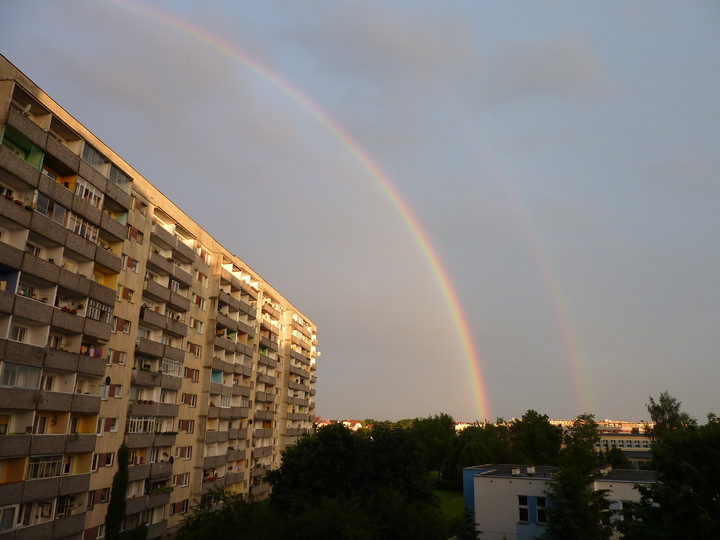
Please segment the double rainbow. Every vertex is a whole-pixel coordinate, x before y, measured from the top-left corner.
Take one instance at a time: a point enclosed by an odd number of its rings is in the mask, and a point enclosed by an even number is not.
[[[480,359],[467,321],[455,290],[437,253],[419,222],[386,175],[356,140],[336,121],[307,96],[275,72],[259,63],[237,48],[215,37],[202,28],[163,10],[128,0],[104,0],[107,4],[188,35],[207,46],[241,64],[246,68],[271,83],[304,109],[340,141],[367,171],[398,212],[429,265],[446,303],[462,347],[471,377],[471,383],[478,420],[489,419],[489,409]]]

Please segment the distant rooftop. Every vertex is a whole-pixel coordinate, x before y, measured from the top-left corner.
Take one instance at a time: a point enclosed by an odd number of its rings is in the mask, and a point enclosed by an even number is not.
[[[558,468],[553,466],[535,466],[504,464],[485,464],[465,468],[465,470],[473,470],[477,471],[477,475],[500,478],[505,477],[546,478],[550,478]],[[649,470],[621,469],[614,469],[607,467],[599,470],[602,479],[610,481],[647,483],[655,481],[657,472]]]

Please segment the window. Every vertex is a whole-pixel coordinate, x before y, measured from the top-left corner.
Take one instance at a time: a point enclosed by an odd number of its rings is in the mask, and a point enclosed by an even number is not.
[[[106,158],[101,154],[93,147],[86,142],[83,148],[82,158],[92,166],[96,169],[102,172],[101,169],[107,162]]]
[[[62,338],[60,335],[54,334],[50,333],[52,334],[49,334],[48,342],[48,346],[49,348],[57,350],[61,348],[62,344]]]
[[[108,349],[108,354],[107,358],[106,365],[117,364],[121,365],[125,365],[126,361],[126,352],[122,351],[112,350],[114,349]]]
[[[519,522],[528,522],[529,520],[528,501],[528,497],[524,495],[519,495],[518,498]]]
[[[154,433],[156,430],[156,417],[131,417],[127,419],[126,430],[127,433]]]
[[[162,358],[162,364],[161,369],[162,373],[175,376],[181,376],[181,372],[183,365],[181,361],[173,360],[174,359]]]
[[[198,270],[196,274],[196,280],[200,283],[202,287],[207,287],[208,285],[208,276]]]
[[[183,473],[181,474],[176,474],[173,478],[173,486],[188,486],[190,482],[190,473]]]
[[[129,287],[122,286],[122,289],[121,296],[123,300],[126,300],[133,304],[134,301],[134,291],[128,288]]]
[[[126,255],[124,255],[125,259],[124,264],[124,266],[132,271],[132,272],[137,273],[138,271],[138,260],[133,259],[133,258]]]
[[[77,177],[75,185],[75,194],[96,208],[100,208],[102,204],[103,196],[102,192],[84,179],[80,177]]]
[[[536,506],[537,524],[543,524],[547,523],[546,501],[546,497],[536,497]]]
[[[42,248],[27,241],[25,249],[25,252],[30,254],[36,257],[40,257],[42,252]]]
[[[177,513],[183,514],[188,511],[189,502],[188,498],[184,500],[180,501],[170,504],[170,515],[173,515]]]
[[[200,309],[204,311],[206,308],[206,303],[204,298],[194,293],[193,294],[193,303],[197,305]]]
[[[173,279],[170,279],[170,287],[169,287],[172,291],[177,293],[179,291],[180,287],[180,283],[177,281]]]
[[[221,395],[220,398],[220,407],[221,407],[225,408],[230,407],[230,396]]]
[[[123,189],[127,189],[127,184],[133,181],[129,176],[121,171],[116,165],[111,163],[110,170],[108,175],[108,179],[115,184],[123,188]]]
[[[59,454],[57,455],[50,455],[30,457],[27,472],[26,479],[33,479],[46,478],[60,476],[62,470],[63,460],[63,456]]]
[[[14,525],[14,517],[17,506],[9,506],[0,508],[0,531],[4,531],[12,529]]]
[[[99,540],[103,539],[105,536],[105,524],[102,524],[97,527],[97,534],[96,539]]]
[[[184,431],[188,433],[193,433],[194,431],[194,420],[178,420],[178,431]]]
[[[68,214],[67,228],[84,238],[93,242],[97,242],[99,230],[96,226],[88,222],[79,216],[73,213]]]
[[[130,333],[131,325],[131,321],[126,320],[118,318],[113,316],[113,323],[112,332],[122,331],[124,333]]]
[[[183,375],[187,378],[191,378],[192,382],[198,382],[199,378],[199,370],[186,367],[185,370],[185,375]]]
[[[4,362],[2,374],[0,377],[0,385],[18,387],[37,389],[39,387],[41,370],[40,368],[35,367]]]
[[[190,326],[197,332],[201,334],[203,333],[203,322],[192,317],[190,319]]]
[[[42,193],[38,193],[35,211],[45,216],[59,224],[65,226],[65,218],[67,211],[65,207],[57,203]]]
[[[176,447],[175,452],[175,458],[190,459],[192,456],[192,446],[184,446],[180,447]]]
[[[112,315],[113,307],[109,305],[104,304],[93,299],[89,299],[86,313],[86,317],[95,320],[109,323],[113,320]]]
[[[196,394],[190,394],[182,393],[181,396],[181,403],[189,405],[190,407],[194,407],[196,406],[197,396]]]
[[[147,204],[134,196],[132,198],[132,208],[136,211],[138,211],[141,215],[145,216],[147,213]]]
[[[199,345],[189,342],[187,344],[187,351],[191,353],[192,353],[195,358],[200,358],[202,353],[202,347]]]
[[[28,330],[26,327],[15,325],[11,325],[9,339],[14,341],[21,342],[25,342],[27,337]]]

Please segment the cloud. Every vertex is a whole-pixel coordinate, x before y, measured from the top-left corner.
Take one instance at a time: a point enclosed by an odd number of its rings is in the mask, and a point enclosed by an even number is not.
[[[547,39],[537,40],[519,40],[504,43],[488,55],[488,70],[483,85],[491,97],[502,102],[528,98],[564,98],[594,95],[608,86],[608,77],[603,63],[592,47],[587,38],[578,34],[568,34]]]

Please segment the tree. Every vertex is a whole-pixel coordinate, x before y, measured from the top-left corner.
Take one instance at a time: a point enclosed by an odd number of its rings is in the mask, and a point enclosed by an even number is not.
[[[632,463],[621,449],[614,446],[613,447],[605,451],[603,455],[603,459],[605,463],[610,465],[614,469],[632,469],[633,467]]]
[[[511,442],[509,425],[500,420],[494,424],[487,424],[468,427],[459,433],[448,456],[445,466],[445,474],[447,478],[460,482],[462,477],[462,468],[487,463],[512,463],[515,457]]]
[[[606,540],[612,536],[612,528],[609,524],[609,503],[604,490],[594,490],[595,469],[600,462],[594,445],[600,440],[594,415],[585,414],[577,417],[565,435],[564,441],[565,445],[560,454],[560,466],[547,491],[551,503],[548,508],[548,522],[543,538],[551,540],[562,540],[580,538],[591,540]]]
[[[440,415],[430,416],[426,418],[416,419],[410,429],[411,433],[416,439],[425,453],[429,469],[440,471],[444,464],[456,438],[456,432],[453,418],[445,413],[441,413]]]
[[[126,494],[129,481],[128,460],[129,462],[129,451],[123,443],[118,450],[117,457],[118,469],[113,478],[110,499],[108,505],[105,522],[105,538],[108,540],[118,540],[125,515],[126,507]]]
[[[191,510],[183,520],[174,538],[178,540],[204,540],[208,538],[235,540],[247,539],[252,540],[269,540],[282,537],[277,520],[273,519],[267,504],[246,502],[242,494],[232,494],[219,489],[211,492],[200,501],[192,506]]]
[[[654,426],[647,428],[647,429],[653,439],[660,439],[669,432],[685,428],[696,425],[696,421],[687,414],[680,410],[681,403],[666,391],[661,393],[657,402],[650,396],[647,408]]]
[[[316,434],[304,436],[293,446],[285,450],[280,468],[267,474],[273,489],[270,501],[277,522],[281,523],[286,537],[302,539],[347,538],[361,540],[367,538],[427,539],[446,538],[438,501],[433,494],[428,480],[425,455],[416,439],[409,431],[394,424],[379,423],[368,433],[353,433],[340,424],[323,427]]]
[[[689,538],[702,540],[720,538],[720,466],[720,424],[714,415],[709,415],[706,425],[698,426],[695,420],[681,411],[679,402],[664,391],[657,403],[651,398],[647,408],[659,428],[655,432],[652,447],[653,457],[652,464],[657,473],[657,481],[649,486],[640,486],[641,500],[630,511],[621,525],[624,537],[630,540]]]
[[[458,540],[478,540],[480,537],[480,532],[477,525],[474,511],[469,508],[465,507],[463,516],[462,529],[455,538]]]
[[[552,425],[547,415],[542,415],[533,410],[528,410],[521,419],[514,421],[510,427],[513,446],[515,450],[516,462],[523,464],[538,465],[553,465],[557,463],[562,442],[563,433],[561,427]]]

